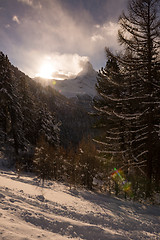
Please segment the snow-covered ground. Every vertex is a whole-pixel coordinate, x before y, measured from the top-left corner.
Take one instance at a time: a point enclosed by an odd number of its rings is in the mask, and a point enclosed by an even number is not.
[[[30,176],[24,173],[19,179],[13,171],[1,171],[0,172],[0,240],[32,240],[36,239],[55,240],[63,240],[70,239],[79,240],[83,239],[90,240],[113,240],[133,239],[137,240],[142,239],[156,240],[160,239],[160,207],[156,206],[152,206],[131,202],[114,198],[106,194],[99,194],[82,190],[71,189],[67,186],[63,184],[55,182],[46,182],[44,187],[40,186],[38,179],[34,176]]]

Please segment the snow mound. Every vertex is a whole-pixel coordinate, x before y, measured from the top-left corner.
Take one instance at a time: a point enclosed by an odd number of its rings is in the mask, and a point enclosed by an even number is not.
[[[133,239],[137,240],[141,239],[156,240],[160,239],[160,208],[157,206],[150,206],[122,200],[110,197],[111,196],[90,192],[83,190],[71,189],[66,185],[55,182],[46,182],[43,186],[35,176],[23,175],[18,178],[14,172],[1,171],[0,176],[0,239],[7,240],[32,240],[38,239],[57,240],[68,240],[66,239],[80,240],[84,239],[89,240],[104,240],[109,239],[122,240]]]

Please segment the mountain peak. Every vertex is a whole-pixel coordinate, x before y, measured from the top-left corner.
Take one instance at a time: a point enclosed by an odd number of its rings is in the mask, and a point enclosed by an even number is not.
[[[55,85],[54,86],[56,90],[60,91],[62,92],[60,93],[69,98],[74,97],[75,97],[78,95],[88,95],[92,97],[96,96],[97,93],[95,88],[97,73],[93,68],[92,64],[89,62],[83,62],[82,68],[83,68],[81,72],[74,78],[66,80],[60,81],[57,80]]]
[[[94,75],[95,76],[97,74],[95,70],[93,68],[92,64],[88,61],[84,63],[83,62],[82,69],[83,67],[82,71],[79,72],[77,76],[81,76],[88,75],[93,76]]]

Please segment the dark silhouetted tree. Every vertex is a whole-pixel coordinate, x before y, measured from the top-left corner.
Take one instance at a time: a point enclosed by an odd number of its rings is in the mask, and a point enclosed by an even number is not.
[[[102,142],[105,148],[115,150],[114,147],[117,147],[114,155],[113,151],[113,156],[120,150],[122,154],[122,165],[127,167],[128,170],[137,167],[141,173],[143,173],[146,178],[146,196],[151,195],[151,190],[152,182],[158,181],[160,175],[159,158],[158,158],[160,146],[159,140],[160,112],[160,104],[159,100],[160,94],[160,65],[159,58],[160,34],[159,30],[160,24],[158,12],[159,7],[159,1],[155,0],[131,0],[128,9],[128,16],[124,12],[121,16],[119,21],[120,27],[118,34],[120,44],[124,47],[124,52],[116,56],[114,55],[107,49],[106,50],[109,61],[113,59],[118,64],[119,70],[114,68],[113,70],[108,66],[100,71],[97,88],[101,96],[106,102],[103,107],[98,108],[98,111],[104,113],[106,118],[111,120],[116,123],[111,124],[110,130],[107,132],[105,141]],[[107,85],[106,89],[111,84],[113,89],[104,93],[100,86],[102,81]],[[113,127],[115,124],[119,124],[118,129]],[[114,145],[117,140],[119,144]],[[120,71],[120,77],[118,75]]]

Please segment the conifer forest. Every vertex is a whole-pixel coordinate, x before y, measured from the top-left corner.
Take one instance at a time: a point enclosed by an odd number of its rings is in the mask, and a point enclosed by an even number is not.
[[[75,98],[68,98],[54,88],[53,84],[44,85],[39,81],[28,76],[12,64],[9,56],[0,51],[0,152],[4,159],[3,165],[8,168],[14,168],[19,175],[22,171],[35,173],[45,184],[45,180],[61,181],[72,187],[83,187],[90,190],[104,192],[134,200],[149,199],[154,203],[154,195],[160,192],[160,4],[159,0],[130,0],[127,8],[119,17],[119,29],[117,33],[118,43],[121,50],[114,51],[105,45],[106,62],[96,74],[96,83],[92,83],[97,95],[90,97],[86,95]]]

